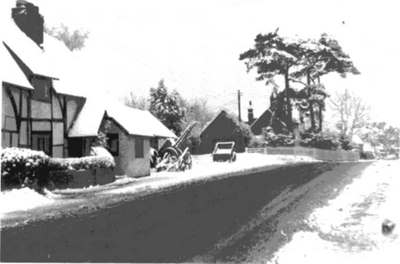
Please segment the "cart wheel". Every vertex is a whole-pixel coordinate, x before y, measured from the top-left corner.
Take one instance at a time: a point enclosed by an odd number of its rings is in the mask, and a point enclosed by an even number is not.
[[[236,152],[234,152],[232,157],[232,161],[235,162],[236,160]]]
[[[189,156],[188,161],[188,168],[191,169],[192,169],[192,160],[191,156]]]
[[[170,147],[166,149],[163,156],[165,159],[166,155],[170,155],[170,156],[178,158],[182,153],[180,150],[181,149],[177,149],[175,148]]]

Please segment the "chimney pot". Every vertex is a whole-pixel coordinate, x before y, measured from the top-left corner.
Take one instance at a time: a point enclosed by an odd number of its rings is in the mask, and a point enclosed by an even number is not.
[[[248,114],[248,124],[251,125],[254,121],[255,120],[252,106],[252,101],[249,101]]]

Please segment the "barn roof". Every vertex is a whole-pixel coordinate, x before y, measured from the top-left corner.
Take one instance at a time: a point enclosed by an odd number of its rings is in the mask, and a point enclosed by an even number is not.
[[[90,98],[86,102],[76,121],[71,129],[69,133],[69,137],[82,137],[95,136],[97,135],[102,121],[105,115],[111,118],[121,125],[128,134],[133,135],[152,137],[174,138],[177,136],[166,127],[156,118],[150,112],[129,107],[116,103],[102,101],[98,99]]]
[[[228,115],[226,114],[228,113],[224,110],[222,110],[219,114],[215,116],[212,120],[208,122],[204,128],[202,130],[200,134],[201,135],[203,135],[211,126],[214,122],[220,118],[220,117]]]

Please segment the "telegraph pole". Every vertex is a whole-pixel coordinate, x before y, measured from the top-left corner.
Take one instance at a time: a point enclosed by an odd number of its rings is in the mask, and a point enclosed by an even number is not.
[[[238,117],[240,123],[242,121],[241,116],[241,93],[239,89],[237,94],[238,98]]]

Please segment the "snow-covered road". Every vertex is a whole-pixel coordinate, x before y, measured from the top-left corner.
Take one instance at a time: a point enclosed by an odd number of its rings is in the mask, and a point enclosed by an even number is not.
[[[398,251],[400,247],[400,212],[398,203],[400,202],[400,161],[378,161],[370,164],[361,164],[351,167],[339,166],[304,185],[295,189],[288,188],[273,200],[267,204],[243,226],[230,236],[223,238],[208,251],[195,257],[190,261],[209,262],[221,262],[284,263],[398,263]],[[391,235],[383,235],[381,231],[381,224],[386,219],[393,221],[397,225]]]

